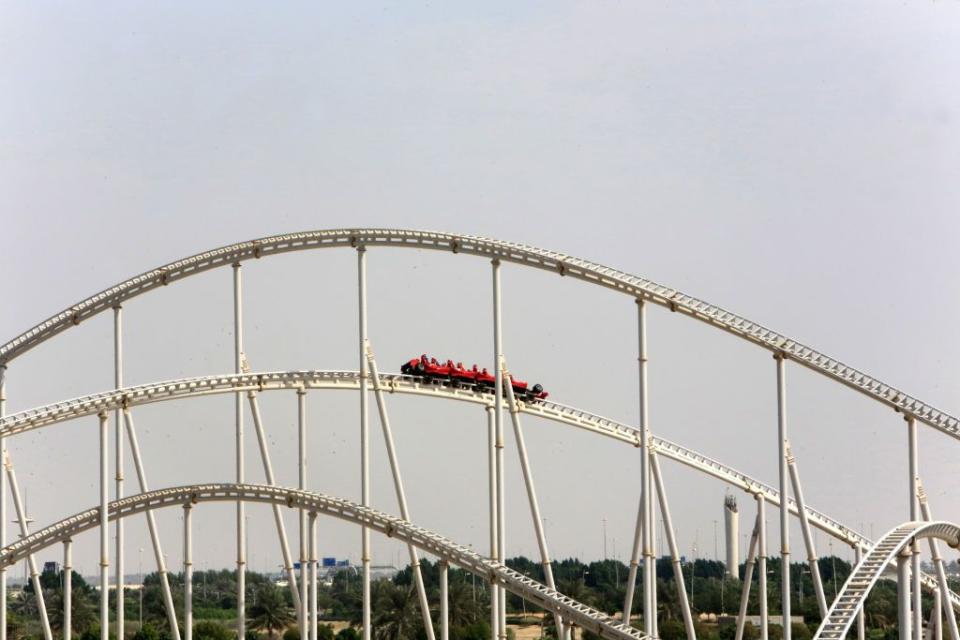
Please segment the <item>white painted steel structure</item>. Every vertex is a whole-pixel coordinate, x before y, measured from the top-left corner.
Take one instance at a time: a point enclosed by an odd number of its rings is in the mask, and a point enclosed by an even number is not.
[[[781,567],[790,567],[789,516],[797,515],[821,613],[828,614],[810,527],[817,527],[854,548],[862,568],[875,560],[869,539],[805,505],[798,468],[787,437],[786,364],[791,360],[901,412],[908,424],[909,520],[929,519],[929,507],[922,493],[916,443],[916,426],[922,423],[960,440],[960,420],[819,352],[746,319],[657,283],[591,262],[532,247],[478,237],[419,231],[380,229],[346,229],[281,235],[227,246],[163,266],[116,285],[61,312],[0,347],[0,444],[7,473],[0,474],[0,547],[9,555],[18,545],[5,546],[7,480],[24,537],[29,535],[7,443],[19,433],[84,416],[97,415],[100,427],[100,584],[108,585],[110,560],[106,518],[109,510],[108,412],[115,412],[114,487],[117,509],[124,510],[124,428],[143,497],[163,494],[164,489],[150,494],[131,410],[145,403],[222,393],[235,395],[235,484],[212,489],[217,496],[228,495],[236,502],[237,633],[245,633],[246,502],[252,499],[272,503],[283,566],[289,580],[302,638],[316,619],[316,504],[299,506],[299,582],[277,500],[252,497],[256,491],[296,491],[275,486],[266,433],[257,398],[260,392],[294,390],[298,397],[298,462],[300,494],[305,495],[307,456],[304,395],[311,390],[341,389],[358,392],[360,403],[360,510],[371,511],[369,485],[369,394],[374,392],[403,524],[412,527],[384,394],[390,392],[467,401],[485,407],[488,425],[490,558],[484,561],[502,569],[506,555],[504,408],[509,411],[547,587],[553,593],[552,569],[532,471],[523,438],[520,414],[537,416],[604,435],[639,448],[640,496],[623,617],[630,616],[639,569],[643,569],[641,609],[645,636],[658,636],[655,563],[656,509],[669,521],[669,506],[658,464],[659,457],[675,460],[747,492],[757,500],[758,518],[747,562],[747,575],[759,564],[761,640],[767,640],[766,537],[764,505],[779,506]],[[629,296],[637,303],[640,424],[637,428],[552,402],[524,402],[514,397],[504,354],[501,303],[501,269],[504,262],[530,266],[606,287]],[[646,310],[648,302],[701,321],[771,351],[776,361],[779,485],[778,490],[698,453],[653,434],[649,419]],[[492,343],[494,359],[495,393],[428,383],[415,377],[378,372],[367,327],[367,255],[371,247],[427,249],[485,257],[492,265]],[[242,265],[250,261],[287,252],[348,246],[357,252],[359,370],[250,373],[243,349]],[[127,388],[123,386],[122,304],[127,300],[196,274],[228,265],[233,269],[233,374],[193,378]],[[35,346],[108,309],[114,310],[114,390],[5,416],[8,364]],[[920,574],[917,533],[909,555],[896,558],[900,579],[901,630],[921,639],[920,583],[935,590],[947,615],[952,640],[960,640],[952,612],[960,609],[960,598],[948,590],[939,551],[931,539],[931,552],[938,570],[936,579]],[[245,484],[243,396],[248,400],[268,488]],[[151,506],[144,507],[173,640],[180,640],[180,631]],[[370,563],[369,531],[380,529],[361,517],[363,639],[371,640]],[[494,640],[506,638],[506,582],[491,573],[491,627]],[[433,624],[419,566],[418,541],[408,540],[417,594],[428,640],[434,640]],[[682,581],[679,552],[670,526],[666,532],[688,636],[694,637],[692,616]],[[114,549],[118,592],[123,593],[123,518],[117,518]],[[571,624],[584,625],[564,607],[552,607],[561,637],[571,638]],[[192,569],[189,508],[184,517],[185,572]],[[790,575],[781,575],[783,615],[790,616]],[[106,587],[101,597],[101,635],[108,638]],[[744,586],[737,629],[741,638],[750,580]],[[5,602],[6,564],[0,564],[0,601]],[[0,606],[0,640],[6,640],[6,606]],[[123,631],[123,609],[118,598],[117,629]],[[441,614],[441,640],[448,638],[446,616]],[[48,622],[41,620],[46,640],[52,640]],[[62,539],[66,561],[70,556],[69,539]],[[862,614],[857,638],[865,638]],[[594,627],[616,636],[614,627]],[[437,552],[441,560],[462,564]]]

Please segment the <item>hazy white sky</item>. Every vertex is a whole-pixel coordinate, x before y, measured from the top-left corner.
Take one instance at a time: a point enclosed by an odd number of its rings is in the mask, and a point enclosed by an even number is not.
[[[215,246],[287,231],[354,226],[396,226],[481,234],[567,252],[661,281],[774,327],[955,414],[960,412],[958,257],[960,186],[960,3],[709,3],[626,3],[359,5],[216,3],[199,5],[6,3],[0,9],[0,261],[3,283],[0,341],[6,341],[48,316],[130,275]],[[773,362],[767,353],[657,308],[650,313],[652,420],[656,432],[776,483]],[[505,346],[514,371],[543,383],[558,401],[629,421],[636,421],[634,304],[624,298],[559,278],[505,267]],[[809,503],[850,524],[878,534],[906,517],[905,433],[898,415],[793,367],[789,372],[791,432]],[[463,256],[371,251],[371,333],[385,371],[423,351],[489,364],[489,272],[486,262]],[[253,369],[356,368],[354,257],[348,250],[272,258],[246,268],[247,348]],[[624,557],[637,502],[636,451],[532,420],[526,429],[554,556],[602,554],[601,518]],[[390,398],[414,519],[459,541],[486,548],[483,415],[445,402]],[[231,369],[229,272],[218,270],[127,304],[126,379],[130,384]],[[137,413],[153,487],[232,478],[232,400],[225,397],[152,407]],[[9,446],[39,526],[96,503],[95,433],[92,418],[17,438]],[[15,360],[8,374],[9,411],[111,387],[110,320],[104,315]],[[312,394],[310,400],[313,487],[355,499],[358,495],[355,396]],[[665,472],[682,546],[713,557],[713,520],[721,518],[723,486],[668,463]],[[960,502],[954,483],[956,442],[924,428],[920,456],[935,515],[956,518]],[[281,482],[294,483],[293,397],[263,399]],[[214,567],[232,562],[229,506],[199,512],[197,551]],[[509,550],[534,555],[535,549],[515,458],[510,450]],[[278,557],[267,510],[250,507],[254,568],[274,566]],[[359,533],[330,523],[323,553],[357,558]],[[395,512],[382,449],[377,448],[374,503]],[[180,555],[173,511],[160,516],[172,560]],[[78,565],[94,570],[93,535],[78,547]],[[393,562],[397,545],[375,539],[376,562]],[[145,529],[131,523],[131,567]]]

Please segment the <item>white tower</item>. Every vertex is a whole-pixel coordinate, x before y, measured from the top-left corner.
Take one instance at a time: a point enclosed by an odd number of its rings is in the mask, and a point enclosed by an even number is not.
[[[725,526],[726,540],[726,575],[733,577],[738,577],[739,557],[738,536],[739,538],[738,523],[738,509],[736,500],[734,496],[728,494],[725,498],[724,503]]]

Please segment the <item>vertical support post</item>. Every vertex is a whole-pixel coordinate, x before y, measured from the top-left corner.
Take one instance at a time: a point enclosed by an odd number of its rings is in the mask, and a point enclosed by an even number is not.
[[[649,457],[653,479],[655,484],[661,512],[664,520],[663,524],[672,561],[675,581],[679,599],[687,637],[688,640],[696,640],[696,635],[689,603],[687,597],[680,557],[679,549],[675,539],[670,511],[659,466],[658,457],[652,451]]]
[[[897,580],[898,614],[899,636],[900,640],[910,640],[911,636],[911,625],[910,582],[909,576],[910,574],[910,553],[908,552],[897,556]]]
[[[5,565],[0,568],[0,640],[7,640],[7,569]],[[6,534],[6,524],[8,519],[6,503],[7,483],[6,474],[0,472],[0,549],[7,545]],[[8,366],[4,363],[0,363],[0,418],[5,417],[6,395],[6,371]],[[6,460],[5,437],[0,434],[0,460]]]
[[[744,631],[745,619],[747,611],[754,568],[756,561],[759,532],[759,513],[751,536],[745,567],[739,610],[736,625],[736,633],[735,640],[742,640]]]
[[[184,630],[183,634],[184,640],[192,640],[193,636],[193,574],[192,551],[192,505],[188,503],[183,506],[183,525],[184,545],[183,549],[184,599]]]
[[[439,579],[440,583],[440,616],[441,636],[440,640],[449,640],[449,607],[448,584],[448,562],[442,559],[439,564],[440,575]]]
[[[942,614],[941,610],[942,604],[942,597],[939,590],[933,590],[934,601],[930,617],[929,626],[932,630],[932,634],[933,640],[942,640],[943,636],[942,629]]]
[[[318,571],[317,542],[317,529],[316,525],[317,517],[317,513],[312,511],[309,515],[310,576],[310,586],[309,590],[310,594],[309,615],[309,640],[317,640],[317,625],[318,621],[317,600],[317,575]]]
[[[63,543],[64,562],[63,573],[63,640],[71,640],[72,630],[72,540],[68,537]]]
[[[109,587],[109,550],[108,545],[109,535],[108,526],[108,471],[109,467],[108,448],[108,418],[105,412],[98,414],[99,425],[100,493],[99,518],[100,546],[100,632],[101,640],[109,640],[109,613],[108,609]]]
[[[246,532],[245,525],[245,503],[239,499],[236,504],[236,526],[237,606],[237,638],[245,638],[245,616],[246,612],[245,599]],[[243,356],[241,263],[233,263],[234,333],[234,357],[235,373],[241,373]],[[238,484],[244,482],[244,453],[243,408],[242,392],[235,392],[235,450],[236,480]]]
[[[301,639],[306,640],[308,632],[308,599],[313,598],[315,601],[316,596],[310,589],[308,585],[308,574],[307,523],[306,512],[302,507],[299,511],[299,550],[300,572],[300,593],[299,626]],[[306,408],[305,403],[306,391],[302,386],[297,389],[298,417],[298,463],[299,489],[304,492],[307,488],[306,429]]]
[[[821,618],[825,618],[828,611],[821,576],[819,571],[817,554],[807,515],[798,471],[795,459],[788,445],[787,450],[787,459],[792,487],[796,502],[803,537],[807,553],[807,557]]]
[[[124,518],[117,518],[115,524],[116,567],[115,571],[116,593],[116,633],[118,640],[123,640],[125,636],[124,536]],[[124,497],[124,463],[122,423],[121,409],[117,409],[114,413],[115,457],[115,498],[118,500]],[[115,389],[121,389],[123,384],[122,353],[122,306],[118,304],[113,307],[114,313],[114,357]]]
[[[791,640],[790,565],[789,500],[788,496],[787,465],[787,430],[785,378],[785,357],[783,353],[777,353],[774,357],[776,362],[777,378],[778,436],[779,458],[780,523],[781,553],[781,603],[783,640]]]
[[[918,465],[917,430],[916,421],[912,415],[906,418],[908,429],[909,469],[909,505],[910,521],[916,521],[920,519],[918,493],[919,474]],[[914,640],[923,640],[921,597],[920,564],[920,553],[919,540],[914,539],[911,547],[912,551],[910,562],[912,603],[912,627]]]
[[[499,558],[497,541],[498,527],[497,511],[496,440],[494,419],[493,415],[494,407],[486,404],[485,410],[487,419],[487,433],[489,496],[489,523],[490,545],[490,558],[495,561]],[[490,616],[491,640],[496,640],[499,628],[499,602],[498,587],[495,581],[490,581]]]
[[[497,542],[498,562],[505,564],[505,524],[504,465],[503,400],[503,365],[501,297],[500,260],[495,258],[492,262],[493,290],[494,353],[495,359],[494,417],[496,437],[496,449],[497,515],[498,537]],[[498,595],[498,635],[502,640],[506,640],[506,624],[505,617],[506,590],[500,589]]]
[[[641,471],[643,523],[641,529],[643,553],[643,589],[644,595],[643,608],[644,630],[647,635],[655,636],[656,601],[654,561],[652,549],[653,528],[652,523],[652,499],[650,475],[650,454],[649,450],[650,438],[648,419],[647,341],[646,332],[646,311],[645,302],[641,297],[636,300],[638,315],[638,360],[639,382],[639,417],[642,441],[641,448]]]
[[[758,513],[759,537],[758,542],[759,548],[758,553],[759,557],[758,564],[758,591],[761,622],[760,627],[760,640],[768,640],[769,636],[768,601],[767,578],[767,555],[766,532],[765,499],[759,492],[756,496],[758,507]],[[781,500],[785,499],[781,493]]]
[[[366,266],[366,249],[362,245],[357,247],[358,257],[358,295],[360,395],[361,485],[361,504],[365,507],[369,507],[369,433],[368,396],[369,386],[367,361],[365,355],[367,335]],[[363,569],[362,586],[362,640],[371,640],[371,602],[370,581],[371,577],[370,536],[368,528],[364,525],[361,530],[362,544],[362,565]]]
[[[642,535],[644,519],[646,494],[644,492],[642,478],[641,480],[641,493],[639,501],[630,562],[625,594],[622,618],[625,624],[629,625],[632,609],[640,556],[641,551]],[[644,445],[640,444],[638,446],[642,447]]]
[[[857,615],[857,640],[865,640],[866,635],[865,618],[864,608],[862,606]],[[862,547],[858,544],[854,546],[855,554],[855,566],[859,566],[862,559],[863,551]]]

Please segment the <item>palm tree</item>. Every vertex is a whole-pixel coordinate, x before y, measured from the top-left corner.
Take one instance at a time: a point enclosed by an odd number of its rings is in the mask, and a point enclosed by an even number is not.
[[[451,626],[465,626],[477,622],[485,617],[481,601],[474,600],[472,589],[463,581],[451,583],[449,589],[449,620]]]
[[[296,620],[292,609],[286,602],[280,590],[271,582],[266,582],[259,587],[256,592],[256,604],[250,608],[250,617],[247,623],[247,628],[252,630],[265,629],[270,637],[274,637],[276,631],[284,630]]]
[[[94,607],[91,603],[87,592],[82,589],[73,589],[71,596],[71,627],[74,632],[81,633],[89,628],[95,621]],[[63,592],[61,587],[48,592],[47,601],[49,613],[49,619],[52,629],[61,632],[63,624]]]
[[[379,581],[376,588],[376,592],[373,596],[374,608],[377,613],[373,622],[377,640],[403,640],[413,637],[419,617],[417,610],[417,601],[413,586],[398,586],[386,581]]]

